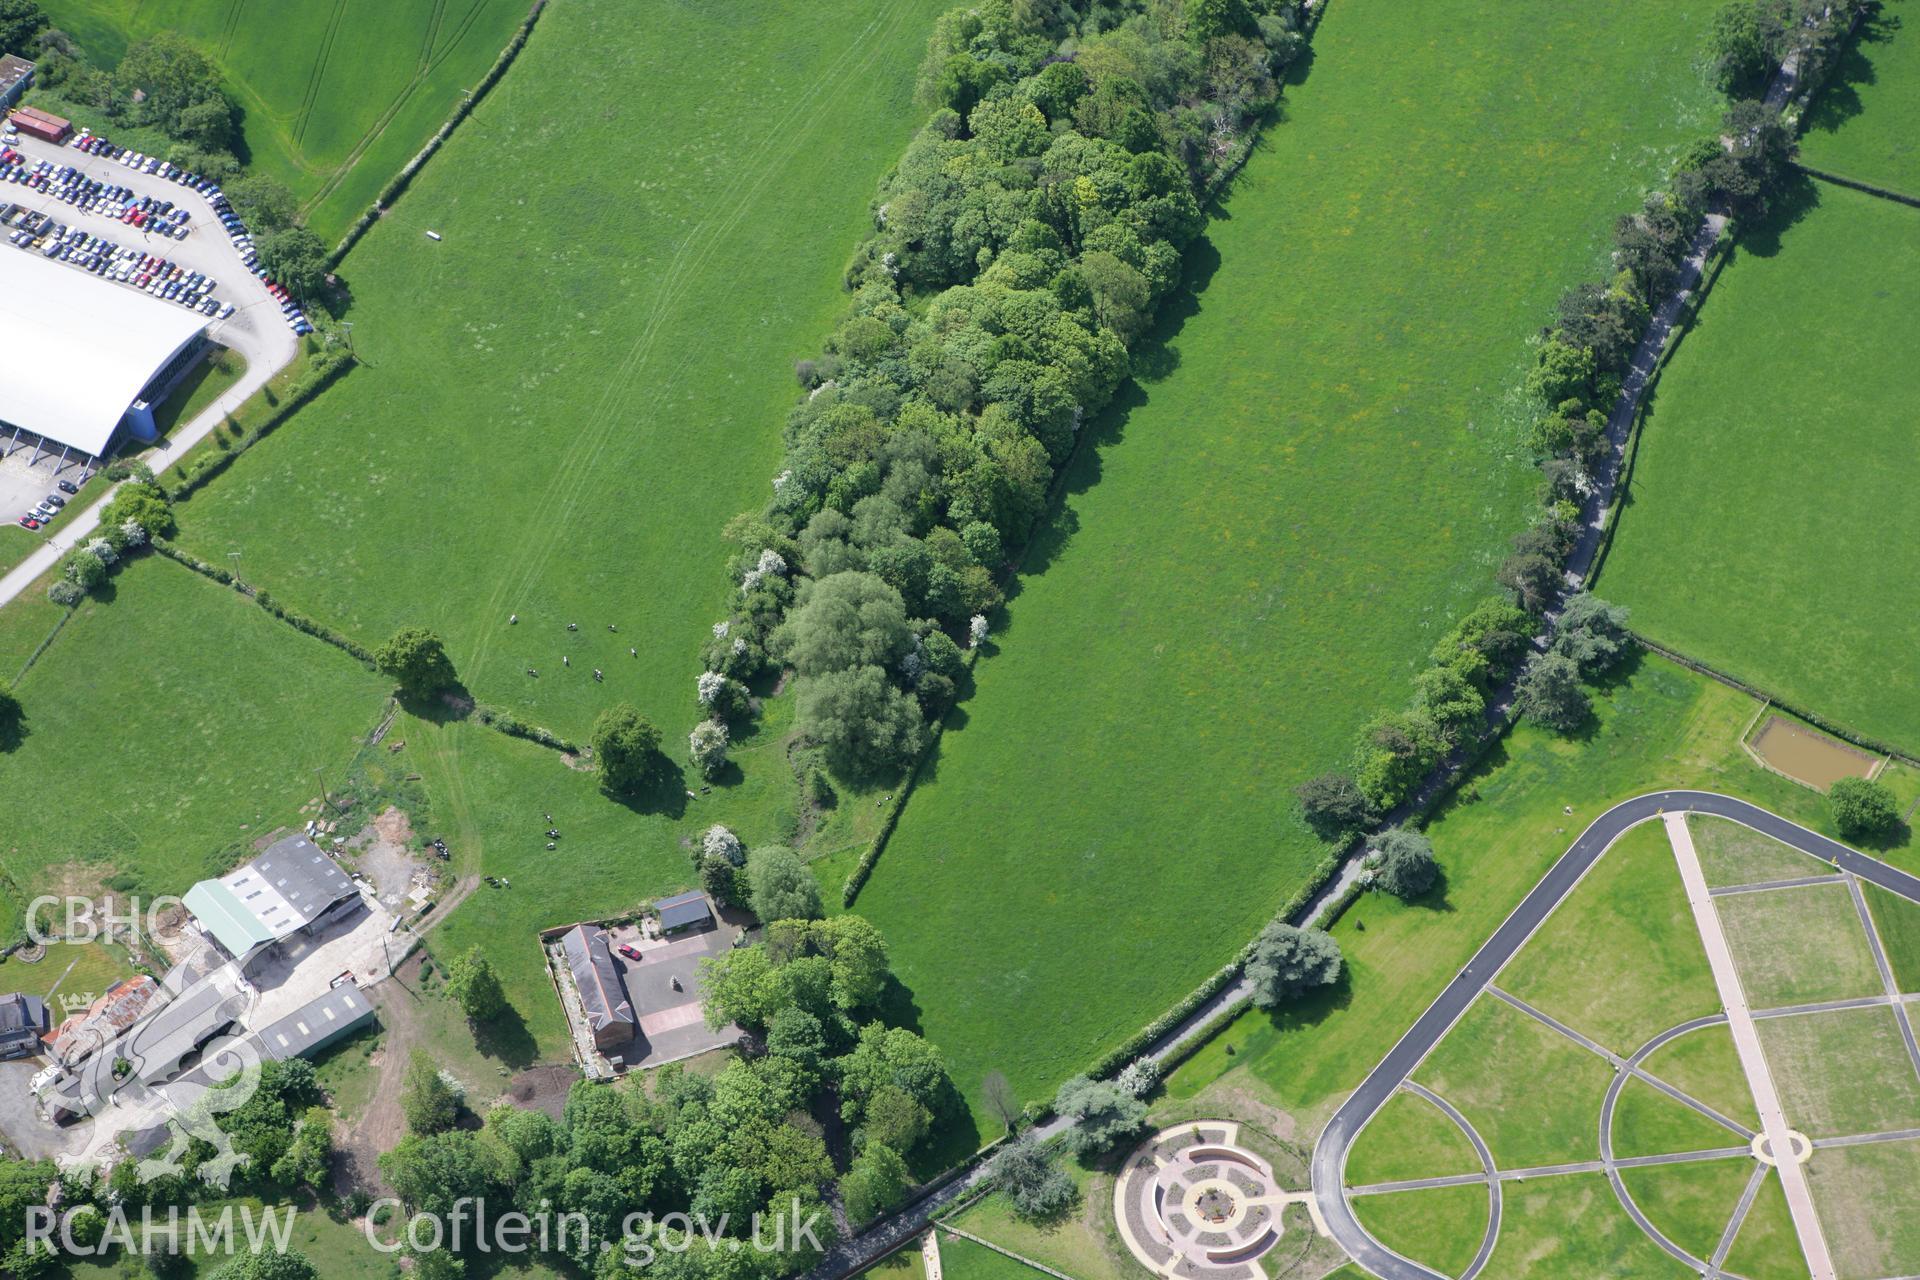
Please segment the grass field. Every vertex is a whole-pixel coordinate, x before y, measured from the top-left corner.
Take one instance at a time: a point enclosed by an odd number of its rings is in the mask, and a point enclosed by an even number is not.
[[[1801,1251],[1778,1175],[1771,1172],[1763,1183],[1738,1233],[1725,1261],[1725,1270],[1746,1280],[1805,1280],[1809,1270]]]
[[[1920,1128],[1920,1085],[1890,1009],[1880,1006],[1760,1020],[1758,1026],[1761,1042],[1785,1112],[1796,1128],[1814,1139]]]
[[[940,1241],[942,1276],[954,1280],[1039,1280],[1044,1274],[1002,1254],[966,1239],[943,1234]]]
[[[1714,900],[1749,1002],[1756,1009],[1881,994],[1885,991],[1851,895],[1845,884],[1833,883],[1722,896]]]
[[[1920,993],[1920,906],[1870,884],[1863,884],[1862,889],[1879,938],[1900,991],[1907,994]]]
[[[1902,658],[1920,645],[1920,616],[1906,604],[1920,587],[1920,545],[1888,534],[1887,513],[1905,509],[1920,478],[1920,456],[1911,447],[1911,406],[1920,376],[1909,354],[1920,340],[1920,210],[1811,181],[1776,222],[1744,233],[1690,332],[1661,377],[1642,435],[1626,506],[1597,590],[1633,609],[1633,625],[1650,636],[1864,733],[1912,748],[1920,745],[1920,675]]]
[[[1119,1240],[1113,1219],[1113,1177],[1068,1159],[1062,1163],[1079,1187],[1079,1201],[1061,1219],[1035,1223],[1018,1217],[1003,1193],[991,1195],[974,1202],[953,1220],[957,1226],[1025,1257],[1052,1267],[1080,1280],[1138,1280],[1138,1268]]]
[[[1740,1158],[1628,1169],[1621,1176],[1630,1195],[1652,1223],[1676,1245],[1702,1259],[1710,1259],[1756,1166],[1750,1158]]]
[[[857,906],[896,937],[895,964],[969,1096],[994,1068],[1035,1099],[1192,988],[1308,879],[1323,850],[1291,818],[1291,785],[1343,762],[1363,720],[1408,698],[1408,680],[1449,618],[1488,590],[1494,567],[1528,510],[1533,485],[1510,392],[1559,290],[1599,268],[1612,221],[1713,113],[1692,63],[1710,2],[1608,7],[1600,14],[1537,2],[1496,10],[1450,1],[1429,9],[1410,40],[1403,8],[1378,0],[1341,0],[1315,33],[1313,66],[1188,265],[1195,292],[1160,331],[1144,384],[1100,424],[1067,474],[1065,504],[1039,541],[989,657]],[[1169,936],[1169,902],[1192,927]]]
[[[320,792],[316,769],[336,780],[381,711],[387,684],[348,657],[283,625],[243,598],[168,561],[150,555],[125,567],[111,582],[110,600],[85,603],[17,688],[26,713],[26,737],[17,749],[0,755],[0,793],[8,794],[0,859],[20,891],[96,892],[116,872],[131,878],[116,887],[145,894],[176,893],[223,864],[219,851],[296,820],[297,809]]]
[[[1613,1071],[1606,1061],[1542,1023],[1489,995],[1482,995],[1415,1072],[1415,1077],[1459,1109],[1488,1145],[1498,1169],[1509,1170],[1599,1158],[1596,1121]],[[1541,1088],[1542,1080],[1553,1080],[1552,1088]]]
[[[1920,1272],[1920,1216],[1912,1212],[1913,1188],[1920,1183],[1920,1142],[1909,1140],[1835,1149],[1821,1154],[1809,1166],[1809,1180],[1838,1274],[1844,1280],[1875,1280],[1879,1277]]]
[[[1711,887],[1761,883],[1832,873],[1832,867],[1737,822],[1708,815],[1691,814],[1686,818],[1706,883]]]
[[[1462,1130],[1437,1107],[1417,1094],[1404,1091],[1394,1094],[1368,1124],[1350,1150],[1345,1181],[1351,1186],[1474,1172],[1481,1169],[1479,1158]]]
[[[529,9],[531,0],[335,0],[292,6],[263,0],[51,0],[45,7],[55,25],[73,34],[96,62],[111,67],[132,42],[164,29],[181,32],[221,65],[230,92],[243,109],[243,137],[250,169],[285,181],[309,207],[309,223],[331,244],[440,125],[496,58]]]
[[[1353,1202],[1355,1214],[1374,1237],[1397,1253],[1422,1263],[1446,1276],[1458,1275],[1475,1256],[1485,1233],[1490,1197],[1484,1184],[1396,1192],[1355,1198]]]
[[[1911,123],[1920,105],[1920,53],[1920,13],[1910,0],[1884,0],[1878,11],[1864,20],[1841,64],[1803,120],[1800,148],[1803,160],[1814,167],[1920,197],[1920,139],[1916,139]]]
[[[1623,1087],[1614,1112],[1612,1135],[1615,1156],[1628,1157],[1700,1151],[1743,1146],[1741,1136],[1641,1080],[1632,1078]]]
[[[661,725],[677,755],[693,719],[698,645],[727,598],[720,527],[732,513],[762,504],[779,454],[779,425],[796,394],[790,363],[815,349],[843,305],[838,272],[867,222],[866,201],[918,117],[907,99],[937,0],[817,9],[788,2],[707,8],[657,5],[638,26],[630,5],[594,0],[552,7],[511,72],[342,268],[355,283],[355,343],[365,362],[183,508],[183,540],[214,560],[239,549],[245,574],[294,606],[372,644],[409,621],[438,629],[467,685],[481,698],[578,737],[605,704],[630,699]],[[416,322],[421,297],[450,297],[446,324]],[[597,120],[578,115],[582,98],[623,103]]]
[[[1649,1073],[1750,1128],[1758,1129],[1758,1120],[1752,1096],[1729,1031],[1722,1024],[1692,1030],[1659,1047],[1643,1061],[1642,1066]]]
[[[1623,1056],[1633,1051],[1662,1031],[1699,1016],[1719,1012],[1720,1004],[1663,825],[1652,821],[1631,829],[1611,848],[1496,979],[1499,986]]]
[[[1657,1280],[1690,1280],[1695,1274],[1658,1247],[1624,1213],[1602,1174],[1581,1174],[1538,1179],[1509,1185],[1505,1190],[1501,1236],[1483,1276],[1490,1280]]]
[[[1407,905],[1385,895],[1366,895],[1343,915],[1333,931],[1346,957],[1346,980],[1327,996],[1299,1002],[1276,1016],[1247,1013],[1169,1077],[1169,1092],[1191,1097],[1232,1069],[1239,1088],[1255,1088],[1309,1125],[1364,1076],[1585,826],[1615,801],[1661,786],[1696,786],[1744,796],[1817,829],[1828,830],[1821,796],[1753,766],[1737,742],[1756,705],[1751,699],[1658,659],[1648,658],[1598,701],[1591,735],[1570,741],[1524,725],[1504,739],[1428,826],[1446,882],[1441,906]]]

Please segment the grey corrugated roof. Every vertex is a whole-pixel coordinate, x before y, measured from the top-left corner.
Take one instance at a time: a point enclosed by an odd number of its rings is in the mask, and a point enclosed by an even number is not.
[[[703,893],[696,890],[660,900],[655,905],[663,929],[671,930],[712,919],[712,911]]]
[[[626,994],[611,956],[606,931],[577,925],[563,936],[562,945],[588,1020],[596,1031],[613,1024],[633,1025],[636,1021],[633,1006]]]
[[[374,1011],[363,994],[353,985],[344,983],[257,1033],[255,1037],[265,1057],[286,1061],[313,1052],[370,1020]]]
[[[0,1034],[25,1031],[31,1031],[37,1034],[46,1030],[48,1026],[48,1014],[43,1000],[39,997],[22,993],[12,993],[0,997]]]

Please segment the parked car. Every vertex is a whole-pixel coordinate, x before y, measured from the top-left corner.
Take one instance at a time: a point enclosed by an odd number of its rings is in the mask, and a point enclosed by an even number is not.
[[[619,954],[632,961],[638,962],[642,960],[642,954],[632,944],[621,944],[618,948]]]

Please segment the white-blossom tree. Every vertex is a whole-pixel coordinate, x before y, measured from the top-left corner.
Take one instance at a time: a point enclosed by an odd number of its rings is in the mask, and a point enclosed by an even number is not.
[[[969,628],[970,647],[977,648],[989,637],[989,626],[987,618],[981,614],[976,614],[970,619]]]
[[[699,703],[703,706],[711,706],[726,687],[727,677],[720,672],[708,671],[700,674],[697,679],[697,694]]]
[[[743,844],[731,830],[723,825],[715,824],[707,829],[702,838],[703,854],[712,857],[722,857],[737,868],[746,864],[746,854]]]
[[[704,776],[710,779],[718,775],[728,761],[729,734],[726,725],[717,719],[709,719],[695,726],[689,736],[690,759],[701,771]]]

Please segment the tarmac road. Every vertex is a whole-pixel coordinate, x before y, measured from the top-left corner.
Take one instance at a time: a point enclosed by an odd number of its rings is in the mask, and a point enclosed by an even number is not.
[[[1920,903],[1920,879],[1858,852],[1747,802],[1709,792],[1681,790],[1647,794],[1622,802],[1598,817],[1578,838],[1330,1119],[1313,1151],[1310,1180],[1333,1238],[1365,1269],[1384,1280],[1447,1280],[1442,1276],[1383,1247],[1360,1226],[1343,1191],[1345,1164],[1354,1138],[1494,978],[1497,971],[1510,959],[1605,851],[1631,827],[1666,813],[1686,811],[1729,818],[1916,903]]]

